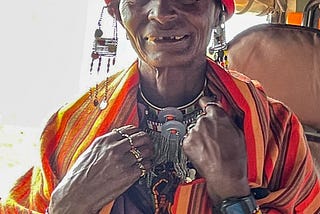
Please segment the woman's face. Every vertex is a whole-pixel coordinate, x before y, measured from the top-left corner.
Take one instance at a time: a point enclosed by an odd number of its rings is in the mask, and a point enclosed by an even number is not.
[[[180,66],[200,57],[205,57],[207,45],[210,40],[211,32],[212,28],[215,24],[218,11],[213,0],[120,0],[119,9],[122,23],[132,44],[140,58],[148,64],[153,67]]]

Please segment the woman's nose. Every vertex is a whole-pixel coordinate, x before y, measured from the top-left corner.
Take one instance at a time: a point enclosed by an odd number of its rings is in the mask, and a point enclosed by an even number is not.
[[[177,15],[174,9],[171,5],[170,0],[152,0],[153,4],[150,6],[152,7],[150,11],[148,16],[149,20],[154,20],[160,23],[160,24],[164,24],[171,21],[175,20],[177,17]]]

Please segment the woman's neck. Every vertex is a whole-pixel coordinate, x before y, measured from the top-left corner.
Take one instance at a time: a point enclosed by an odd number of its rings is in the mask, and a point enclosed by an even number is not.
[[[177,67],[165,67],[153,68],[141,61],[139,62],[140,80],[140,86],[146,98],[153,104],[162,108],[164,107],[171,106],[175,107],[183,105],[191,101],[196,98],[203,89],[203,87],[205,80],[205,75],[207,67],[206,59],[201,62],[199,61],[196,63],[190,63],[190,65],[185,65]]]

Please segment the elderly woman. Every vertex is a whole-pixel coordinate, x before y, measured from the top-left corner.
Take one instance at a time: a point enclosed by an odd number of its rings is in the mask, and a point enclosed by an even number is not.
[[[215,1],[209,0],[106,0],[109,13],[117,19],[125,29],[133,47],[139,56],[137,61],[127,70],[114,75],[97,87],[95,102],[107,94],[106,108],[98,108],[92,102],[89,92],[73,103],[62,108],[50,119],[42,135],[41,157],[42,167],[32,169],[19,179],[1,209],[5,213],[47,212],[52,213],[110,213],[114,214],[169,213],[183,214],[236,213],[318,213],[320,205],[319,183],[300,123],[295,115],[283,104],[266,96],[263,90],[257,83],[234,71],[227,71],[205,56],[212,29],[218,25],[223,10],[229,18],[235,9],[232,0]]]

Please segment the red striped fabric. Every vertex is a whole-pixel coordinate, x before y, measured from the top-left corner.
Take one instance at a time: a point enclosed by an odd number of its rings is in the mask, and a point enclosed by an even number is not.
[[[209,89],[216,88],[223,93],[225,101],[233,111],[242,116],[244,120],[244,129],[248,159],[248,182],[251,187],[261,187],[268,188],[271,192],[268,196],[258,201],[264,213],[319,213],[320,199],[320,185],[319,180],[316,176],[310,152],[305,139],[302,128],[296,116],[284,105],[278,101],[266,97],[261,86],[256,82],[234,71],[226,71],[208,59],[209,64],[213,70],[207,73]],[[1,213],[43,213],[49,203],[50,195],[52,191],[62,177],[78,157],[92,142],[98,136],[114,128],[127,124],[138,125],[137,102],[136,98],[139,80],[137,62],[129,70],[118,73],[110,79],[108,108],[102,111],[93,106],[88,94],[86,94],[73,103],[62,108],[50,119],[41,137],[41,157],[42,163],[41,167],[34,167],[18,180],[11,191],[8,199],[0,205]],[[211,214],[211,202],[207,195],[204,179],[200,179],[188,184],[178,186],[172,208],[172,214]],[[101,213],[110,213],[112,203],[104,207]],[[99,94],[103,95],[102,82]]]

